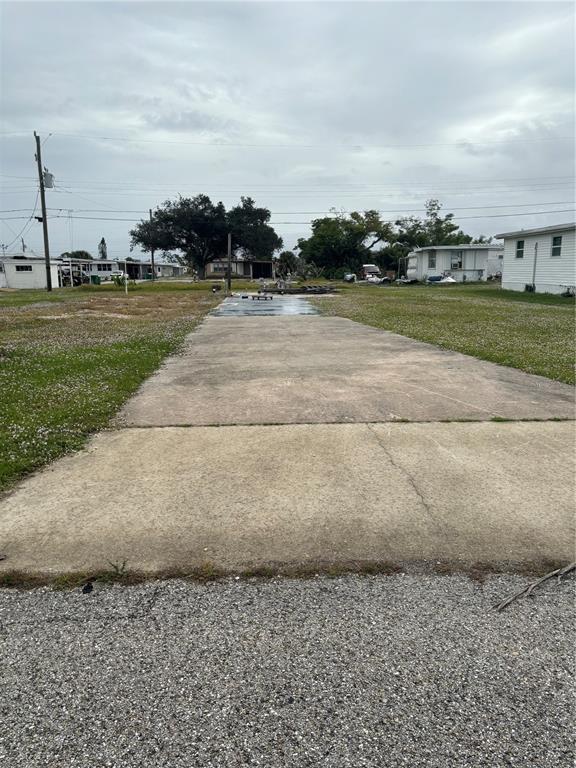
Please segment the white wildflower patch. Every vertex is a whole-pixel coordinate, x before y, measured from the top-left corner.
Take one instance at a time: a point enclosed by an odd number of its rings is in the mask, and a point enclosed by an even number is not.
[[[27,292],[0,298],[0,488],[7,485],[21,475],[81,445],[90,433],[105,426],[120,406],[159,365],[165,356],[178,348],[185,336],[217,301],[208,291],[157,290],[123,295],[96,292],[85,296],[78,292],[55,291],[57,301],[25,301]]]

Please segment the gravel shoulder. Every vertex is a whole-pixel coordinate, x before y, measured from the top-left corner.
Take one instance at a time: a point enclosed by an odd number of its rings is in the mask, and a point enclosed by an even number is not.
[[[481,583],[462,576],[398,575],[392,576],[220,581],[203,585],[181,581],[152,582],[134,587],[103,587],[85,595],[80,591],[0,590],[1,702],[3,725],[0,741],[0,759],[12,768],[131,766],[226,768],[238,766],[350,767],[413,766],[431,768],[523,765],[562,768],[573,765],[571,690],[574,662],[571,632],[574,616],[572,583],[547,584],[531,599],[518,601],[500,615],[492,609],[495,602],[527,583],[520,576],[491,576]]]

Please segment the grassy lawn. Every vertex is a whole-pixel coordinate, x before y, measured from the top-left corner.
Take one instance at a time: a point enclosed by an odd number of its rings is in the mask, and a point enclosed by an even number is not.
[[[70,451],[80,448],[91,433],[106,426],[120,406],[159,365],[165,356],[177,349],[186,335],[220,298],[212,295],[209,284],[159,283],[139,284],[126,297],[121,289],[111,286],[56,290],[50,295],[43,291],[0,292],[0,479],[0,489],[5,489],[25,474]]]
[[[324,314],[345,317],[364,324],[388,330],[442,347],[565,382],[574,383],[575,317],[573,300],[561,297],[506,291],[497,286],[476,284],[465,286],[344,286],[338,296],[313,299]]]

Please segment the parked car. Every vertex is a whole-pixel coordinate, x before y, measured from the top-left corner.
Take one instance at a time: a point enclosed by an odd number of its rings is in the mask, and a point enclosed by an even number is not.
[[[371,277],[380,277],[381,273],[380,269],[377,265],[371,264],[363,264],[360,273],[361,278],[365,279],[369,279]]]
[[[110,277],[111,279],[120,278],[124,278],[125,274],[126,273],[122,270],[114,270],[110,272]]]
[[[81,272],[72,270],[72,286],[77,287],[81,285],[90,283],[90,277],[83,269]],[[65,267],[61,269],[61,279],[63,287],[70,287],[70,268]]]

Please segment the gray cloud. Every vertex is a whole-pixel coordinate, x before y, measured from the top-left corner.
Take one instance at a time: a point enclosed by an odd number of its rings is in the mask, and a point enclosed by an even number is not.
[[[56,175],[58,188],[49,194],[49,207],[66,209],[114,209],[118,218],[141,215],[171,195],[205,192],[229,205],[246,193],[272,209],[277,225],[288,246],[309,230],[305,220],[329,208],[395,210],[420,206],[431,196],[438,196],[447,207],[479,207],[459,215],[481,215],[487,205],[532,204],[517,211],[546,208],[542,203],[573,199],[574,142],[557,139],[574,135],[574,12],[570,3],[415,3],[46,3],[34,4],[2,4],[0,110],[2,114],[1,173],[1,209],[31,208],[35,198],[32,128],[53,135],[44,146],[45,163]],[[54,221],[50,227],[55,252],[74,246],[92,250],[105,234],[113,254],[127,253],[129,222]],[[544,216],[461,220],[472,234],[570,219],[570,213]],[[22,222],[0,221],[0,241],[10,243]],[[33,226],[25,238],[41,253],[40,228]],[[8,135],[24,129],[28,135]]]

